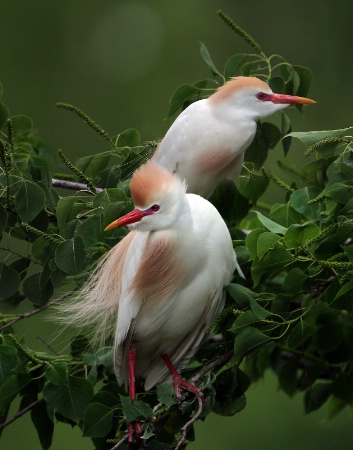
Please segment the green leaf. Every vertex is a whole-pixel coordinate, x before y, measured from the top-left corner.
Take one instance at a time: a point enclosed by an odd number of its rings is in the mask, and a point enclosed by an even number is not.
[[[138,400],[133,400],[129,397],[124,396],[120,396],[123,412],[125,418],[128,423],[135,421],[148,421],[152,420],[154,414],[150,406],[142,401]]]
[[[84,242],[81,236],[76,236],[75,238],[69,239],[61,244],[58,245],[55,252],[55,261],[57,265],[61,270],[70,275],[75,275],[80,273],[86,261],[86,251]]]
[[[56,244],[50,241],[44,237],[39,237],[33,242],[32,249],[32,255],[35,260],[41,264],[45,264],[53,257],[55,252]]]
[[[57,411],[66,418],[78,423],[82,420],[85,412],[93,396],[93,388],[90,382],[84,378],[78,377],[68,376],[67,383],[66,385],[55,385],[51,383],[46,384],[43,391],[43,395],[47,402],[49,407]]]
[[[332,392],[334,396],[348,404],[352,405],[353,401],[353,384],[352,377],[345,373],[341,373],[334,381],[332,387]]]
[[[336,130],[322,131],[297,132],[290,132],[286,137],[293,137],[298,139],[308,146],[310,146],[316,143],[330,138],[334,138],[343,137],[352,133],[353,127],[341,129]]]
[[[231,416],[242,410],[246,405],[246,399],[243,394],[247,389],[250,383],[248,377],[241,371],[232,367],[232,368],[225,370],[218,375],[213,385],[216,392],[215,401],[212,410],[217,414],[224,416]]]
[[[267,252],[281,239],[279,235],[269,232],[263,232],[259,237],[257,241],[257,255],[260,261],[263,257],[264,257]]]
[[[288,248],[297,248],[301,246],[304,246],[306,242],[315,238],[319,234],[320,230],[318,226],[312,222],[306,222],[302,224],[294,224],[289,227],[284,236],[284,240]]]
[[[23,292],[27,299],[39,306],[44,306],[49,300],[52,296],[54,291],[53,287],[49,278],[51,273],[48,273],[44,280],[42,271],[29,276],[24,280],[23,287]]]
[[[337,202],[344,204],[348,203],[349,201],[352,197],[352,193],[353,187],[343,183],[335,183],[325,186],[327,187],[323,190],[322,195],[324,195],[333,199]]]
[[[200,43],[200,52],[203,59],[204,60],[211,71],[213,75],[222,77],[222,75],[215,66],[208,51],[208,50],[205,45],[201,42]]]
[[[297,95],[297,93],[300,83],[300,79],[299,74],[293,69],[293,65],[290,72],[292,74],[291,75],[289,80],[286,83],[285,93],[288,93],[292,95]]]
[[[50,277],[51,278],[51,282],[54,288],[60,287],[64,282],[67,276],[67,274],[57,267],[56,263],[54,258],[49,261],[49,267],[51,272]]]
[[[85,413],[83,431],[83,436],[98,437],[104,437],[108,435],[111,430],[113,426],[114,409],[100,403],[93,402],[89,405]]]
[[[312,71],[307,67],[299,65],[293,65],[294,70],[298,74],[299,78],[299,85],[296,91],[296,95],[300,96],[305,97],[308,95],[309,89],[311,85],[312,79]],[[304,105],[299,105],[302,106]]]
[[[68,377],[68,366],[67,362],[62,361],[62,362],[59,361],[49,366],[46,371],[45,374],[49,382],[55,385],[64,385],[67,383]]]
[[[344,253],[345,253],[348,258],[350,262],[353,262],[353,244],[349,245],[345,245],[343,248]]]
[[[8,218],[8,214],[6,210],[3,206],[4,205],[0,204],[0,236],[5,229],[7,225]]]
[[[21,280],[19,273],[17,271],[3,263],[0,263],[0,300],[4,300],[9,298],[17,292],[19,288]]]
[[[41,403],[31,410],[31,417],[33,424],[35,427],[43,450],[49,450],[51,446],[52,442],[53,435],[54,429],[54,424],[48,415],[46,402]]]
[[[269,183],[269,179],[262,174],[256,173],[248,169],[249,163],[244,163],[240,176],[238,177],[237,184],[238,189],[241,195],[249,200],[254,203],[255,203],[261,195],[263,195],[266,190]]]
[[[121,180],[122,176],[122,172],[120,168],[116,167],[112,167],[104,170],[99,173],[98,180],[98,185],[102,188],[115,188]]]
[[[22,389],[26,386],[32,381],[29,375],[24,373],[18,373],[20,374],[15,374],[9,377],[0,387],[0,413],[6,412],[7,409],[10,404]]]
[[[102,218],[101,216],[91,216],[86,219],[81,223],[77,229],[77,235],[81,236],[83,240],[84,244],[86,248],[96,244],[99,240],[104,241],[103,235]]]
[[[301,220],[301,214],[296,211],[289,203],[284,204],[275,204],[272,208],[269,217],[275,222],[287,228],[291,225],[295,223],[299,223]]]
[[[281,112],[281,132],[282,136],[284,136],[290,133],[292,129],[290,120],[287,115],[283,112]],[[285,139],[282,139],[282,146],[285,156],[288,153],[291,145],[292,138],[290,137],[289,137]]]
[[[295,191],[291,194],[290,199],[291,206],[297,211],[310,220],[318,220],[321,206],[316,203],[308,205],[309,201],[315,198],[320,194],[320,190],[315,187],[305,187]]]
[[[14,371],[18,363],[17,351],[14,347],[7,345],[1,345],[0,348],[0,386],[12,375],[14,374]]]
[[[86,208],[86,203],[78,199],[74,196],[69,196],[67,197],[60,198],[57,204],[57,208],[56,212],[59,228],[62,228],[64,224],[76,219],[76,217],[82,210]]]
[[[93,178],[100,174],[107,166],[110,160],[111,155],[106,153],[101,153],[101,154],[86,156],[81,158],[76,161],[75,166],[89,177]]]
[[[250,202],[240,194],[234,182],[230,180],[223,180],[218,186],[211,197],[211,202],[216,208],[228,225],[231,226],[241,221],[247,214],[250,208]]]
[[[272,339],[257,328],[249,326],[241,330],[236,337],[234,344],[234,350],[235,357],[238,361],[246,354],[262,346],[266,343],[271,341]]]
[[[128,128],[130,129],[125,130],[116,137],[115,142],[116,147],[136,147],[140,145],[140,134],[138,130],[133,128]]]
[[[279,386],[285,393],[291,397],[296,393],[298,386],[297,374],[298,368],[298,361],[295,357],[291,360],[287,361],[279,368],[278,372],[278,376]]]
[[[271,123],[267,122],[260,123],[259,121],[257,128],[257,131],[254,139],[250,145],[245,151],[244,160],[248,162],[252,162],[257,170],[260,170],[264,163],[267,158],[268,150],[274,148],[281,138],[281,133],[277,126]]]
[[[261,235],[262,234],[266,232],[265,230],[259,228],[252,231],[247,235],[246,240],[246,245],[248,248],[250,256],[250,259],[255,259],[258,255],[257,256],[258,247],[257,243]]]
[[[16,195],[15,200],[15,207],[18,214],[21,220],[28,223],[32,221],[40,212],[45,206],[45,196],[43,190],[36,184],[26,180],[23,180],[21,186]]]
[[[281,246],[276,246],[264,256],[261,260],[255,259],[252,266],[251,270],[254,286],[257,286],[260,281],[262,276],[267,273],[273,274],[278,271],[285,269],[287,265],[294,261],[294,257],[284,248]]]
[[[288,229],[270,219],[265,216],[261,213],[257,211],[253,211],[256,213],[257,217],[263,225],[266,228],[273,233],[278,234],[284,234],[287,230]]]
[[[353,307],[352,302],[353,280],[352,280],[342,285],[338,291],[336,291],[334,298],[329,303],[330,307],[337,309],[349,311],[352,311]],[[351,293],[348,295],[346,294]]]
[[[261,320],[266,319],[270,314],[271,316],[271,312],[262,307],[254,298],[251,298],[250,301],[250,307],[253,313]]]
[[[100,403],[115,409],[120,403],[120,395],[123,388],[119,387],[116,382],[109,382],[102,387],[93,397],[92,402]],[[110,356],[112,360],[112,355],[110,355]]]
[[[274,76],[276,77],[271,77],[268,83],[273,92],[277,93],[278,94],[283,94],[284,92],[285,86],[285,82],[283,77],[279,76]]]
[[[325,173],[330,160],[322,159],[311,162],[301,167],[300,172],[300,176],[305,183],[309,186],[317,186],[321,187],[323,183],[323,180],[326,175]]]
[[[309,388],[306,392],[304,400],[305,406],[305,412],[308,413],[315,411],[321,407],[328,399],[331,394],[332,390],[332,382],[319,381]]]
[[[249,56],[250,55],[244,54],[236,54],[229,58],[226,63],[224,69],[224,76],[226,80],[231,79],[229,78],[234,77],[237,75],[241,75],[241,66],[248,60]]]
[[[96,196],[94,197],[93,202],[93,208],[102,208],[102,212],[105,212],[105,209],[112,203],[124,202],[126,203],[128,201],[125,194],[121,189],[117,188],[109,188],[104,190]]]
[[[233,283],[230,283],[226,288],[226,289],[234,300],[241,308],[245,308],[249,307],[249,303],[250,299],[254,297],[258,294],[256,294],[248,288],[242,285]]]
[[[286,293],[293,295],[295,295],[301,292],[304,284],[308,277],[300,268],[296,267],[295,266],[288,274],[284,280],[283,284],[283,288]]]
[[[170,103],[170,107],[168,112],[167,117],[168,118],[172,116],[185,104],[199,99],[201,94],[203,90],[207,84],[207,80],[202,80],[192,85],[190,84],[184,84],[178,87],[173,94]]]
[[[252,311],[248,310],[243,313],[239,315],[237,319],[234,322],[229,330],[230,332],[237,333],[243,328],[254,324],[259,322],[260,320]],[[250,303],[250,298],[249,301]]]
[[[174,388],[171,384],[164,383],[164,384],[157,385],[157,397],[158,401],[164,404],[168,408],[173,405],[179,403],[179,402],[176,396]]]
[[[304,320],[300,320],[298,324],[294,327],[290,334],[288,338],[288,347],[295,349],[302,346],[306,340],[310,338],[317,330],[316,326],[306,322]]]

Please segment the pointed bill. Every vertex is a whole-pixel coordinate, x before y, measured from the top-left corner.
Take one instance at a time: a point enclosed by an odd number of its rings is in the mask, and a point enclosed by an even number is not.
[[[131,224],[138,222],[144,217],[144,215],[140,210],[136,209],[118,219],[114,221],[105,228],[104,231],[108,231],[112,229]]]
[[[274,94],[270,94],[269,99],[272,103],[277,104],[314,104],[317,102],[308,98],[296,96],[282,94],[278,94],[272,93]]]

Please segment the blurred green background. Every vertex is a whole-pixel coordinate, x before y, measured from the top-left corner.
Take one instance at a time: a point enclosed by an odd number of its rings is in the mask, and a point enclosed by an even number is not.
[[[143,141],[163,137],[172,120],[165,120],[170,95],[179,84],[209,77],[209,71],[199,55],[200,40],[207,46],[216,65],[221,68],[231,55],[252,50],[221,21],[215,12],[220,8],[258,41],[267,55],[278,53],[292,63],[308,66],[313,70],[314,78],[310,96],[319,104],[305,109],[304,117],[294,110],[288,111],[295,131],[333,129],[351,126],[353,105],[353,2],[349,0],[334,2],[330,0],[246,0],[73,0],[0,0],[0,79],[4,86],[4,101],[10,108],[12,114],[26,114],[34,119],[35,124],[54,155],[59,147],[72,159],[104,150],[104,141],[74,115],[55,107],[55,102],[69,102],[81,108],[113,135],[131,127],[139,129]],[[353,419],[351,411],[346,410],[333,420],[327,421],[328,412],[326,408],[308,416],[304,416],[303,399],[299,396],[291,400],[278,390],[276,379],[268,372],[265,378],[249,389],[247,408],[233,418],[210,417],[196,426],[196,442],[190,445],[190,450],[295,450],[326,450],[335,449],[348,450],[353,448]],[[40,444],[28,417],[23,417],[6,429],[0,442],[0,450],[40,450]],[[53,450],[77,450],[94,448],[89,438],[81,438],[80,429],[59,424],[55,432]],[[53,335],[53,325],[45,322],[45,315],[15,327],[16,334],[31,334],[37,348],[36,335]],[[303,162],[303,147],[293,146],[288,157],[299,165]],[[283,156],[280,147],[270,155],[270,165]]]

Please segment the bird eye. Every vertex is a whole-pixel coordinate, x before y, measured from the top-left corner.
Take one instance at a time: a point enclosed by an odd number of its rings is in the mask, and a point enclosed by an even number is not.
[[[262,92],[260,92],[256,94],[256,97],[260,100],[265,100],[266,98],[266,94]]]
[[[150,208],[153,212],[157,212],[160,208],[161,207],[157,204],[155,204]]]

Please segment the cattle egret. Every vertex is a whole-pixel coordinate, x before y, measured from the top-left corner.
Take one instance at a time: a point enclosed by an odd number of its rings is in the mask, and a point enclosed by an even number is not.
[[[219,181],[226,178],[235,179],[241,171],[244,153],[254,138],[258,119],[268,116],[292,104],[311,104],[316,102],[307,98],[289,95],[275,94],[265,82],[255,77],[248,77],[240,76],[230,80],[208,98],[193,103],[184,110],[173,123],[158,147],[153,157],[156,162],[187,182],[187,191],[208,198],[212,193]]]
[[[197,195],[185,193],[185,183],[154,161],[149,161],[134,173],[130,187],[135,209],[107,226],[106,230],[128,225],[131,231],[103,257],[94,273],[83,288],[78,298],[64,308],[68,322],[81,325],[94,324],[96,337],[105,340],[110,333],[114,334],[114,370],[119,383],[128,386],[131,399],[135,398],[135,375],[144,379],[144,386],[147,391],[159,383],[172,380],[178,396],[181,400],[180,389],[187,389],[203,399],[202,392],[195,386],[181,379],[177,371],[185,367],[195,353],[205,334],[205,329],[220,312],[224,305],[224,286],[230,282],[235,268],[239,269],[228,229],[219,213],[207,200]],[[136,421],[129,425],[129,443],[141,434],[141,427]]]

